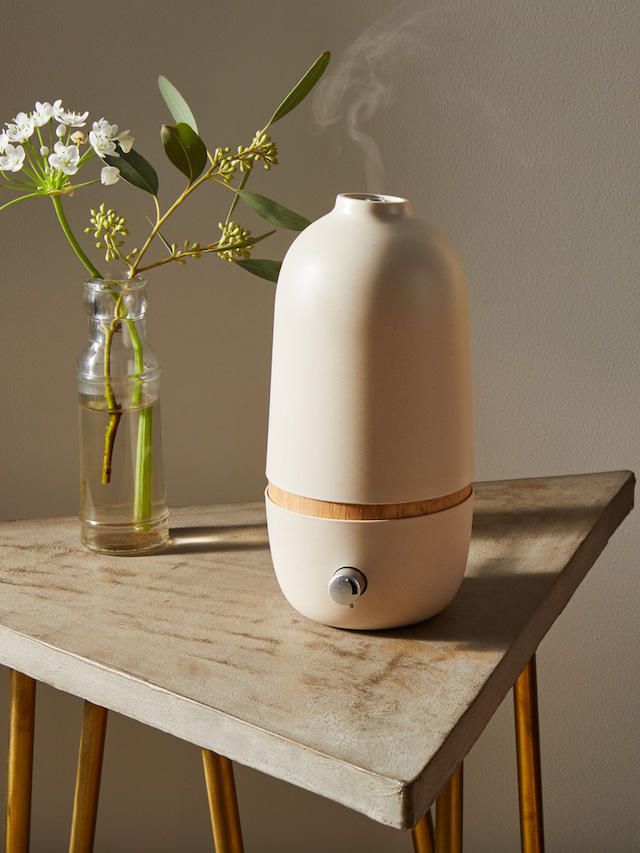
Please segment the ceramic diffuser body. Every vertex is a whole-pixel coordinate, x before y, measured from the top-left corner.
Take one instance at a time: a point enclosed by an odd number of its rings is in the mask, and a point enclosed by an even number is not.
[[[276,296],[268,443],[266,508],[271,552],[278,581],[290,604],[305,616],[328,625],[357,629],[389,628],[413,623],[434,615],[449,603],[460,586],[467,560],[472,520],[473,437],[467,294],[463,272],[454,250],[441,234],[414,215],[408,202],[394,197],[346,194],[338,196],[334,210],[308,227],[292,245],[282,265]]]

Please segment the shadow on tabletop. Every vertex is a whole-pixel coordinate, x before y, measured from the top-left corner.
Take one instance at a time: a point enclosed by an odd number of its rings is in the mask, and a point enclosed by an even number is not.
[[[358,632],[372,638],[378,637],[382,640],[420,641],[487,651],[508,647],[538,607],[558,578],[553,572],[534,575],[480,575],[465,577],[455,598],[444,610],[427,620],[409,626],[378,631]]]
[[[267,530],[265,525],[247,524],[249,525],[207,526],[176,528],[170,529],[170,541],[156,554],[186,554],[233,551],[258,550],[268,548]]]

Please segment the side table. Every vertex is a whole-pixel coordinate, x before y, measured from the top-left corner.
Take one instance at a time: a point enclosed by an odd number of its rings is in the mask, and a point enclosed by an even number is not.
[[[462,761],[509,690],[514,687],[522,843],[524,853],[543,850],[535,655],[538,645],[633,505],[634,476],[628,472],[477,483],[473,537],[467,573],[455,602],[433,619],[407,628],[378,632],[348,632],[309,622],[290,608],[278,589],[270,561],[263,506],[258,503],[174,510],[171,543],[149,557],[119,558],[92,554],[80,548],[75,518],[0,523],[0,659],[11,671],[6,843],[8,853],[28,851],[35,682],[41,681],[86,700],[71,844],[72,853],[92,850],[107,710],[113,710],[202,747],[217,853],[238,853],[242,847],[231,761],[237,761],[332,799],[397,829],[411,829],[416,853],[462,850]],[[435,840],[429,809],[436,800]]]

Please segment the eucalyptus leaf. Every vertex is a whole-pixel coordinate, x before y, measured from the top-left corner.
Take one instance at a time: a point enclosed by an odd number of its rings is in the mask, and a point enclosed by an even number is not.
[[[238,189],[235,191],[240,197],[244,201],[251,207],[261,216],[276,226],[296,231],[302,231],[310,224],[309,220],[274,201],[264,196],[244,190]]]
[[[227,218],[227,222],[231,218],[239,200],[240,197],[237,192],[243,190],[248,180],[251,171],[246,171],[241,180],[240,184],[232,202],[230,208]]]
[[[190,125],[184,122],[180,122],[175,125],[162,125],[161,136],[164,148],[168,158],[188,179],[190,183],[197,179],[204,169],[207,162],[207,153],[206,146]]]
[[[156,197],[158,193],[158,178],[154,169],[149,162],[132,148],[127,154],[118,146],[119,156],[106,155],[102,158],[107,164],[118,168],[121,177],[130,184]]]
[[[158,78],[158,85],[162,96],[175,122],[178,123],[183,122],[187,124],[197,133],[198,131],[197,124],[192,112],[184,98],[172,83],[165,77],[161,75]]]
[[[164,246],[167,251],[168,251],[171,255],[173,250],[172,247],[162,234],[160,231],[155,232],[160,239]]]
[[[267,127],[276,122],[292,110],[303,100],[316,84],[326,69],[330,59],[330,52],[327,51],[320,56],[276,110],[271,118]]]
[[[238,260],[234,262],[252,274],[272,282],[277,283],[278,277],[282,262],[265,259],[249,259],[247,260]]]
[[[158,236],[169,253],[173,252],[172,251],[172,247],[164,237],[160,231],[156,231],[156,236]],[[152,229],[155,228],[155,224],[149,217],[145,217],[148,223],[151,225]]]

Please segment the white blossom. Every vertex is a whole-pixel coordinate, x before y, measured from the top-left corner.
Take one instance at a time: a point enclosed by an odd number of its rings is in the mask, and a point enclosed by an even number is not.
[[[71,111],[64,110],[62,107],[62,100],[59,99],[54,102],[53,109],[54,118],[61,124],[73,127],[82,127],[85,125],[88,114],[88,110],[82,114]]]
[[[48,162],[54,168],[60,170],[69,176],[77,173],[80,156],[79,150],[77,145],[72,145],[66,146],[61,141],[57,141],[54,147],[54,153],[49,155]]]
[[[25,158],[25,153],[24,148],[20,145],[15,146],[7,142],[4,148],[2,155],[0,155],[0,171],[9,171],[16,172],[21,169]]]
[[[128,130],[120,133],[117,138],[118,143],[125,154],[130,152],[134,142],[134,137],[131,136]]]
[[[68,129],[66,125],[61,124],[60,123],[56,129],[56,134],[59,139],[61,139],[68,133]]]
[[[9,142],[8,136],[6,132],[2,131],[0,134],[0,154],[4,153],[6,146]]]
[[[30,138],[35,129],[34,119],[22,111],[14,118],[13,123],[8,123],[6,131],[8,137],[11,142],[23,142]]]
[[[37,127],[41,127],[48,123],[54,116],[54,110],[52,105],[48,102],[41,103],[36,101],[35,109],[31,114],[35,124]]]
[[[98,121],[93,123],[92,130],[89,134],[89,140],[96,153],[102,158],[106,156],[119,156],[119,152],[116,149],[116,143],[118,143],[124,153],[128,153],[132,147],[134,139],[128,130],[118,133],[118,125],[110,123],[103,118]]]
[[[119,156],[116,150],[116,137],[118,129],[118,125],[112,125],[103,118],[96,122],[93,122],[92,129],[89,134],[89,140],[95,152],[102,158],[109,155],[114,156]]]
[[[120,173],[119,169],[113,166],[104,166],[101,171],[101,180],[102,184],[107,185],[111,185],[116,183],[120,178]]]

